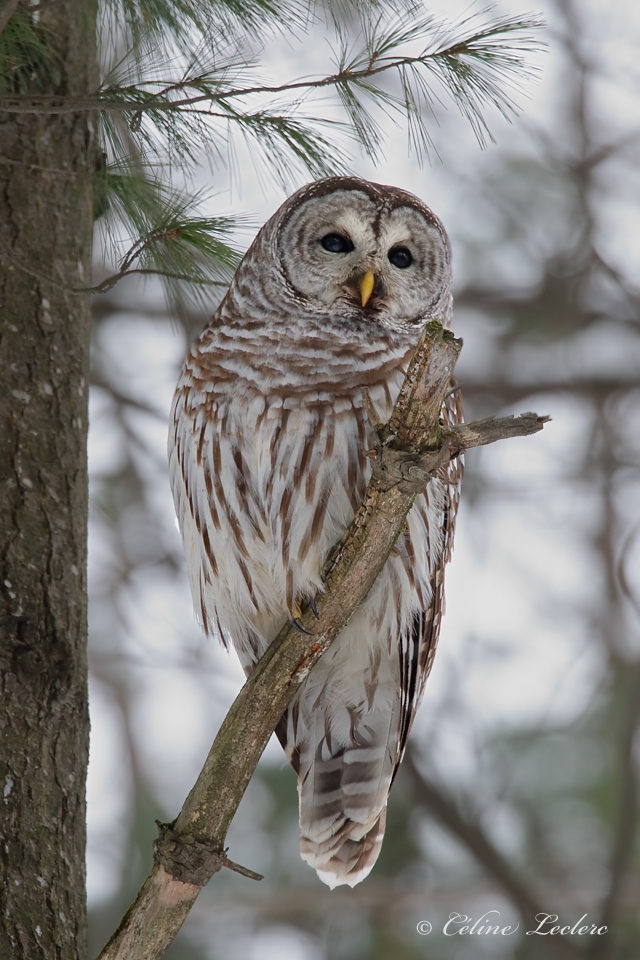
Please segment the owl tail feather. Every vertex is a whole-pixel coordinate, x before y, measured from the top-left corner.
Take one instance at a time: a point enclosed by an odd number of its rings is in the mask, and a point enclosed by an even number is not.
[[[393,773],[390,752],[387,747],[388,725],[381,714],[368,714],[370,741],[348,746],[329,745],[324,735],[314,750],[310,742],[301,742],[298,786],[301,836],[300,847],[301,857],[316,870],[320,879],[332,888],[344,884],[353,886],[365,878],[373,868],[379,854],[384,834],[387,798]],[[375,719],[380,721],[381,730],[375,730]]]
[[[363,825],[347,819],[338,833],[326,841],[318,843],[304,836],[300,839],[300,851],[302,859],[315,869],[320,879],[332,889],[341,885],[354,886],[368,876],[376,862],[381,848],[386,822],[386,806],[381,812],[373,824],[363,836]]]

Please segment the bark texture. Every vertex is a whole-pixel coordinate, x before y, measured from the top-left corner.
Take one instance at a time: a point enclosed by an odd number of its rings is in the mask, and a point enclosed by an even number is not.
[[[14,116],[3,114],[0,100],[0,831],[0,958],[72,960],[86,957],[85,843],[85,788],[89,731],[86,666],[86,576],[89,296],[72,290],[90,284],[92,208],[89,174],[94,156],[90,115]],[[45,9],[37,26],[51,55],[46,66],[14,80],[48,92],[79,95],[95,88],[96,66],[95,40],[96,16],[93,0],[68,0]]]

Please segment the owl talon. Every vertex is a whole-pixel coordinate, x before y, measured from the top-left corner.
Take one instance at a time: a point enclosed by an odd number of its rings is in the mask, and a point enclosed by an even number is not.
[[[311,632],[305,629],[299,622],[297,618],[293,616],[289,616],[289,623],[299,634],[311,636]]]
[[[315,598],[311,597],[308,602],[310,608],[316,620],[320,619],[317,609]]]

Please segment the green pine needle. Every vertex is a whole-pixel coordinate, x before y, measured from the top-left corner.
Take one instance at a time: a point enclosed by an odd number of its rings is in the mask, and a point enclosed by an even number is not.
[[[113,249],[120,249],[122,225],[133,238],[115,277],[131,272],[158,272],[168,281],[179,276],[201,292],[205,284],[224,282],[239,259],[228,239],[237,220],[203,218],[194,213],[197,199],[168,186],[174,165],[187,177],[205,152],[213,168],[234,167],[234,143],[238,135],[250,144],[249,152],[260,175],[268,172],[286,189],[303,174],[315,178],[349,171],[350,158],[345,154],[345,138],[355,141],[372,160],[380,156],[384,142],[378,111],[398,125],[407,122],[409,147],[422,160],[434,150],[432,128],[447,97],[470,124],[481,146],[492,138],[486,114],[491,107],[510,120],[518,111],[513,96],[534,71],[526,65],[529,53],[543,45],[533,37],[543,23],[535,15],[487,21],[488,8],[453,25],[425,13],[422,5],[409,0],[392,14],[386,4],[361,0],[327,0],[318,6],[336,37],[335,73],[273,85],[258,76],[262,40],[283,28],[302,38],[319,14],[310,0],[103,0],[105,35],[111,38],[103,53],[113,64],[101,85],[99,118],[107,163],[96,176],[96,210]],[[344,122],[317,117],[327,95],[334,95],[343,108]]]
[[[33,23],[31,18],[25,10],[18,8],[9,20],[0,34],[0,96],[34,93],[55,88],[60,83],[61,77],[60,63],[48,42],[46,31]]]
[[[131,170],[120,164],[105,167],[99,174],[103,212],[101,224],[112,251],[122,246],[121,232],[124,227],[132,239],[127,250],[119,259],[117,272],[99,285],[96,292],[105,292],[124,276],[133,273],[155,273],[170,281],[180,280],[187,283],[196,299],[206,297],[202,287],[228,283],[241,258],[240,254],[230,242],[234,232],[245,222],[239,217],[203,217],[195,214],[205,197],[201,191],[194,194],[171,189],[159,180]]]

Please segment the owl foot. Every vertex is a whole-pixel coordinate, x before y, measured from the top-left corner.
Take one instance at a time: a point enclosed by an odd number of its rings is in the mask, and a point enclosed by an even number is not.
[[[302,613],[301,600],[297,599],[294,604],[289,619],[290,624],[300,633],[307,635],[312,635],[299,623]],[[320,618],[317,609],[314,596],[307,600],[308,605],[316,620]]]

